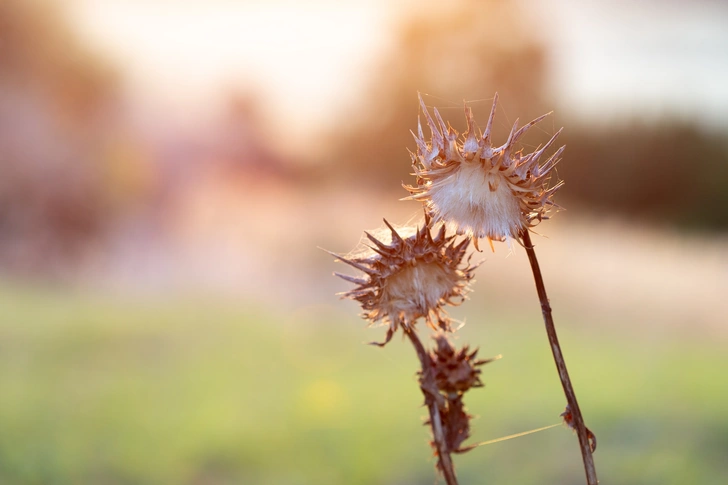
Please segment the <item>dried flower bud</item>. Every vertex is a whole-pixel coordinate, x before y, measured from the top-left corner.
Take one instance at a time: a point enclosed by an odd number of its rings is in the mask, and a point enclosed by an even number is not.
[[[495,148],[491,143],[491,133],[498,97],[496,93],[485,132],[477,135],[471,109],[465,105],[465,113],[468,126],[462,140],[458,142],[458,132],[444,122],[436,108],[434,113],[437,123],[431,117],[421,97],[420,103],[431,132],[431,140],[426,142],[420,122],[418,125],[418,135],[414,135],[417,146],[417,152],[411,154],[418,186],[404,186],[412,195],[407,198],[422,201],[436,221],[444,221],[455,228],[458,234],[467,234],[477,238],[502,241],[508,236],[516,238],[522,230],[531,227],[544,218],[553,204],[551,197],[561,184],[548,188],[551,173],[565,147],[559,149],[543,163],[539,163],[541,157],[562,131],[560,130],[542,147],[527,155],[513,149],[527,130],[548,115],[537,118],[519,129],[517,119],[505,144]]]
[[[567,404],[564,412],[559,415],[563,418],[564,424],[565,424],[574,431],[576,432],[576,425],[574,421],[574,417],[569,405]],[[596,449],[597,443],[596,437],[590,429],[585,427],[586,432],[591,452],[594,453]]]
[[[455,348],[444,333],[440,332],[432,336],[436,343],[436,348],[428,353],[433,377],[439,391],[445,398],[444,404],[440,409],[442,424],[445,440],[449,449],[455,452],[467,452],[471,447],[461,448],[462,444],[470,435],[470,421],[472,417],[465,410],[463,400],[464,393],[473,387],[482,387],[479,367],[498,358],[480,360],[476,360],[477,350],[471,351],[467,345],[458,350]],[[421,371],[421,381],[425,377]]]
[[[398,326],[411,327],[419,317],[425,318],[430,327],[450,330],[450,321],[443,307],[447,304],[456,305],[462,302],[469,289],[468,283],[473,277],[475,267],[463,262],[470,240],[466,239],[456,244],[453,236],[445,236],[446,230],[443,224],[434,239],[431,233],[431,220],[427,216],[425,224],[411,236],[404,238],[385,220],[387,226],[391,232],[391,241],[384,242],[365,232],[366,236],[373,245],[369,246],[370,254],[360,257],[347,258],[331,253],[341,261],[361,270],[364,274],[363,278],[334,273],[338,276],[357,285],[353,290],[343,293],[344,297],[358,301],[364,311],[361,316],[373,324],[380,321],[389,326],[385,342],[376,345],[384,345],[391,339]]]
[[[441,417],[444,435],[446,444],[449,450],[462,453],[469,450],[471,447],[461,448],[461,446],[470,436],[470,420],[474,417],[466,412],[462,398],[462,394],[448,400],[446,410],[441,412]]]
[[[433,371],[439,390],[449,396],[461,394],[473,387],[483,387],[479,376],[481,371],[478,367],[496,359],[497,358],[476,360],[478,349],[471,351],[467,345],[458,350],[455,349],[444,333],[438,333],[433,337],[438,347],[430,353]]]

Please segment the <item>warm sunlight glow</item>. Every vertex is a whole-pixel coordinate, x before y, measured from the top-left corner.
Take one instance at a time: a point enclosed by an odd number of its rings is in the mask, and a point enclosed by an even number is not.
[[[382,33],[383,14],[380,3],[350,2],[341,4],[326,2],[188,2],[89,0],[77,3],[73,15],[80,31],[97,49],[119,63],[134,95],[179,108],[209,109],[224,95],[252,89],[264,96],[274,115],[295,116],[297,121],[316,124],[328,111],[320,108],[343,98],[347,92],[358,88],[367,75],[367,66],[386,38]]]
[[[436,2],[350,0],[345,2],[322,0],[299,2],[284,0],[257,1],[189,0],[68,0],[72,20],[87,43],[116,62],[136,98],[159,107],[207,112],[232,92],[252,91],[260,95],[272,120],[282,119],[302,132],[328,122],[335,108],[366,86],[378,56],[393,41],[398,20],[443,6]],[[708,3],[697,9],[674,1],[659,9],[626,3],[617,10],[605,1],[583,4],[564,1],[530,3],[515,1],[523,15],[551,50],[549,60],[550,96],[559,101],[564,110],[587,119],[612,119],[627,116],[657,117],[668,114],[697,118],[707,124],[728,125],[728,92],[725,88],[728,70],[723,53],[728,44],[726,6]],[[542,29],[538,26],[545,18],[554,28]]]

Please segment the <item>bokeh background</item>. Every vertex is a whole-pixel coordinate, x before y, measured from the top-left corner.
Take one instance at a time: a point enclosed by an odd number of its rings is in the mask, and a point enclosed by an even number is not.
[[[355,304],[334,296],[348,285],[330,274],[344,268],[316,246],[345,253],[357,246],[362,230],[380,227],[383,216],[397,225],[419,220],[419,205],[402,201],[418,112],[417,94],[462,130],[462,102],[467,99],[482,127],[496,91],[500,94],[496,141],[514,123],[554,110],[523,142],[526,150],[543,143],[563,125],[567,149],[557,175],[566,182],[556,201],[567,209],[539,227],[535,239],[567,360],[587,423],[600,439],[595,461],[603,484],[728,484],[728,5],[715,1],[467,1],[1,0],[0,9],[0,484],[430,484],[435,477],[413,351],[397,337],[383,350],[363,344],[383,337],[383,329],[366,329]],[[485,388],[471,392],[466,404],[475,416],[472,443],[558,422],[565,403],[547,344],[525,253],[517,244],[499,244],[483,253],[471,299],[452,313],[466,322],[457,339],[503,359],[484,367]],[[583,483],[576,438],[567,428],[556,429],[477,449],[455,459],[462,483]]]

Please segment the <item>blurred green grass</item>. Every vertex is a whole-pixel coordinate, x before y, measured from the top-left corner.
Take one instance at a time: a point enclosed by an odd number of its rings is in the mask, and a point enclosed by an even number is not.
[[[192,298],[121,298],[3,286],[0,302],[0,484],[432,484],[434,469],[415,372],[417,363],[412,350],[396,337],[384,350],[362,344],[383,337],[382,329],[365,329],[353,305],[313,305],[289,311],[253,303],[231,303]],[[595,459],[602,483],[639,484],[728,484],[728,355],[725,338],[661,334],[659,338],[647,332],[632,332],[629,325],[578,327],[575,322],[559,321],[558,304],[555,312],[566,357],[587,423],[600,439]],[[558,422],[564,401],[538,313],[531,308],[491,311],[487,317],[469,315],[458,341],[480,346],[482,357],[503,353],[504,358],[483,368],[484,389],[473,390],[465,401],[475,418],[472,443]],[[576,437],[568,429],[559,428],[474,450],[454,458],[462,483],[583,483]]]

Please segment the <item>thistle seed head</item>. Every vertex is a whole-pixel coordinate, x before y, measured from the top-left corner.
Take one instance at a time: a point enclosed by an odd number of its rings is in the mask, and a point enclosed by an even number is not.
[[[391,241],[385,242],[366,232],[369,254],[348,258],[332,253],[341,261],[363,272],[363,277],[355,277],[338,273],[336,275],[356,285],[354,289],[343,293],[343,297],[359,302],[363,310],[362,317],[372,324],[380,322],[389,326],[385,341],[379,345],[384,345],[390,340],[399,326],[410,328],[418,318],[424,318],[430,327],[451,330],[450,321],[443,307],[447,305],[457,305],[464,300],[477,265],[470,265],[468,260],[463,262],[471,239],[467,238],[456,244],[455,236],[446,236],[446,228],[442,224],[434,238],[431,233],[432,221],[427,216],[425,224],[410,236],[404,238],[385,219],[384,221],[391,232]]]
[[[459,141],[458,132],[444,122],[437,109],[433,110],[437,122],[431,117],[420,95],[420,104],[431,133],[430,141],[426,140],[419,122],[417,135],[413,134],[417,147],[416,153],[411,153],[417,186],[403,186],[412,194],[407,199],[422,201],[435,221],[443,221],[454,228],[457,234],[466,234],[473,237],[501,241],[508,237],[517,238],[521,231],[532,227],[547,216],[550,209],[555,206],[551,197],[562,186],[561,182],[549,188],[551,174],[565,147],[560,148],[543,163],[540,159],[560,134],[561,129],[543,146],[524,156],[522,150],[515,151],[516,144],[529,129],[548,115],[541,116],[519,128],[516,121],[506,142],[497,148],[492,145],[491,134],[498,98],[496,92],[487,126],[481,134],[475,125],[471,110],[466,104],[465,113],[468,128]]]

